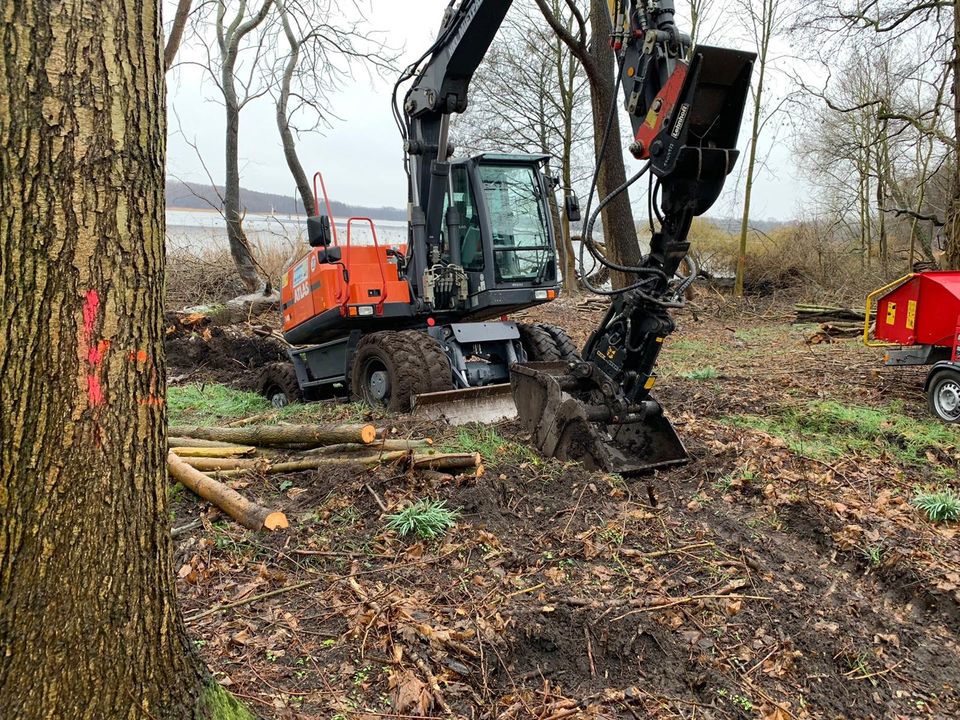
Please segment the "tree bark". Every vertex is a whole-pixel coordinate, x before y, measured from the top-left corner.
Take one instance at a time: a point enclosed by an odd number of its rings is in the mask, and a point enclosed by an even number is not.
[[[162,337],[165,118],[161,19],[157,3],[52,2],[48,0],[0,0],[0,324],[0,507],[0,707],[4,716],[20,720],[182,718],[253,717],[213,682],[192,649],[175,599],[170,534],[166,514],[164,368]]]
[[[190,12],[192,4],[192,0],[179,0],[176,11],[173,23],[164,48],[164,61],[165,69],[168,70],[173,66],[178,50],[181,44],[182,38]]]

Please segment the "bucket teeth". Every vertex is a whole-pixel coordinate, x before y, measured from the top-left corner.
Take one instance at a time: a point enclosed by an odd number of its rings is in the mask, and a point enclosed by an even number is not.
[[[658,404],[649,402],[653,407],[640,418],[633,418],[623,423],[605,422],[592,419],[587,407],[582,401],[562,389],[576,381],[568,380],[569,366],[564,363],[527,363],[511,367],[511,384],[520,422],[532,435],[532,441],[544,456],[581,462],[589,469],[600,469],[625,475],[634,475],[685,463],[689,458],[671,423],[665,418]]]

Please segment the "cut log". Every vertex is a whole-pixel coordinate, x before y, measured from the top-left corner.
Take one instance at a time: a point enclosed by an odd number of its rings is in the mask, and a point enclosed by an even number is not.
[[[169,447],[174,452],[181,458],[228,458],[233,457],[248,456],[256,454],[257,449],[252,446],[241,446],[222,447],[182,446]]]
[[[450,470],[460,470],[472,467],[482,469],[481,457],[479,453],[466,453],[464,454],[415,454],[411,460],[411,467],[415,470],[424,469],[445,471]]]
[[[387,440],[379,440],[370,445],[354,443],[344,443],[333,445],[323,446],[305,451],[304,455],[335,455],[361,452],[367,454],[373,451],[415,450],[431,447],[432,440],[417,440],[389,439]]]
[[[168,448],[179,447],[193,447],[216,448],[229,448],[248,447],[250,446],[232,443],[194,438],[168,436],[167,440]]]
[[[267,460],[263,458],[227,458],[205,457],[183,457],[178,454],[179,457],[192,467],[203,472],[208,472],[240,469],[247,470],[254,470],[260,468],[265,469],[269,466]]]
[[[797,304],[794,309],[796,314],[794,323],[844,322],[857,321],[863,322],[865,315],[865,308],[848,308],[829,306]]]
[[[268,465],[244,467],[223,470],[217,474],[221,477],[234,477],[252,470],[268,475],[308,471],[330,466],[359,465],[374,466],[382,463],[399,461],[409,457],[409,451],[399,450],[363,456],[332,457],[316,456],[300,460],[295,460]]]
[[[326,466],[351,464],[372,465],[399,460],[407,457],[408,451],[398,450],[360,457],[344,457],[340,458],[314,457],[307,459],[290,461],[269,466],[266,470],[266,474],[277,474],[289,472],[298,472],[315,469]]]
[[[197,427],[175,426],[169,429],[170,435],[260,446],[280,446],[294,444],[312,445],[316,446],[343,443],[360,443],[369,445],[376,439],[378,430],[372,425],[358,425],[289,425],[238,427]]]
[[[214,504],[244,527],[255,530],[271,530],[290,527],[286,517],[282,512],[268,509],[248,500],[234,490],[193,468],[173,452],[168,452],[167,465],[170,475],[200,497]]]

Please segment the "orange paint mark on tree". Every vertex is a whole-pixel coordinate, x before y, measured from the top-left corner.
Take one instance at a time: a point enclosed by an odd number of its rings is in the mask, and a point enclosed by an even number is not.
[[[93,335],[100,315],[100,301],[99,294],[94,288],[85,292],[82,311],[83,321],[80,337],[81,354],[85,356],[88,366],[86,370],[87,394],[90,405],[95,407],[103,404],[105,399],[104,391],[99,377],[101,364],[111,344],[109,340],[103,338],[94,344]]]

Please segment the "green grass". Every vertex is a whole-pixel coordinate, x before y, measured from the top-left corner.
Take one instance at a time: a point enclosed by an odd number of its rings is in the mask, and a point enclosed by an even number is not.
[[[701,381],[718,378],[718,372],[716,368],[712,366],[707,366],[687,372],[678,373],[680,377],[690,380]]]
[[[931,522],[953,522],[960,519],[960,497],[952,489],[939,489],[941,490],[920,492],[912,499],[911,504],[923,511]]]
[[[400,538],[413,534],[422,539],[431,539],[441,536],[449,529],[455,526],[459,513],[455,510],[450,510],[445,507],[445,501],[420,500],[409,507],[398,513],[388,516],[387,529],[395,531]]]
[[[498,461],[529,462],[535,464],[544,462],[543,458],[538,455],[528,446],[508,440],[501,436],[495,428],[485,425],[470,424],[457,427],[456,437],[442,443],[442,452],[467,453],[478,452],[486,463],[494,464]]]
[[[269,414],[266,423],[286,422],[298,424],[334,422],[359,423],[382,417],[384,413],[359,402],[345,403],[326,401],[290,404],[273,414],[274,409],[268,400],[256,393],[241,391],[225,385],[215,384],[197,384],[169,387],[167,396],[170,425],[207,425],[236,420],[260,414]]]
[[[859,453],[875,457],[885,453],[908,465],[921,465],[930,464],[926,454],[931,451],[949,453],[956,448],[956,434],[950,427],[932,420],[920,420],[904,415],[895,404],[882,408],[843,404],[833,401],[813,401],[805,404],[781,406],[772,416],[738,416],[726,419],[727,424],[757,429],[782,438],[792,450],[798,454],[821,460],[830,461],[845,455]]]
[[[271,407],[270,402],[256,393],[240,391],[221,384],[193,384],[168,388],[167,399],[170,424],[210,424],[225,420],[234,420],[269,411]]]

